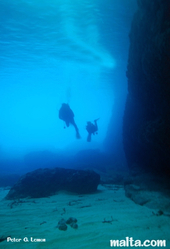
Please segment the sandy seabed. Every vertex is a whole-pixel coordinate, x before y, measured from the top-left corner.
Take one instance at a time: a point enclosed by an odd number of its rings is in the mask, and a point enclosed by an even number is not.
[[[170,249],[170,217],[154,215],[155,211],[144,206],[139,206],[126,197],[123,186],[111,185],[99,185],[97,193],[84,195],[69,194],[65,192],[61,192],[54,196],[48,198],[32,199],[24,199],[20,201],[4,200],[4,195],[5,197],[9,190],[0,189],[0,218],[1,222],[0,229],[0,236],[9,236],[13,239],[21,239],[21,242],[8,242],[5,240],[0,243],[0,248],[5,249],[14,248],[19,248],[23,249],[27,248],[64,249],[105,249],[110,248],[110,240],[125,240],[126,237],[133,237],[134,240],[161,240],[166,240],[166,247]],[[70,216],[77,219],[78,229],[74,229],[68,225],[67,231],[62,231],[57,228],[58,221],[63,218],[67,220]],[[35,239],[45,239],[47,242],[31,242]],[[24,238],[28,238],[29,242],[24,242]]]

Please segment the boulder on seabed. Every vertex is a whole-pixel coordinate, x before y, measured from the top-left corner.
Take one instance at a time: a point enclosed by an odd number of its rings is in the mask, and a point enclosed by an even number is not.
[[[5,199],[10,199],[27,198],[25,197],[34,198],[38,198],[50,196],[56,194],[57,191],[63,190],[75,193],[82,194],[86,194],[90,193],[95,192],[100,181],[100,175],[90,170],[84,171],[86,170],[79,170],[60,168],[54,168],[52,169],[47,168],[43,169],[38,169],[34,171],[28,173],[22,176],[18,181],[11,189]]]

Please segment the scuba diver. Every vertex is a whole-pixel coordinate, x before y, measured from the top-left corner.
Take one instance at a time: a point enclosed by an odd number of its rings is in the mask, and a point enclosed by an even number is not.
[[[70,124],[74,126],[76,133],[76,138],[79,139],[81,138],[79,132],[79,130],[74,120],[74,114],[72,110],[71,109],[68,104],[63,103],[59,111],[59,119],[63,120],[66,124],[66,125],[68,128]],[[65,126],[64,129],[66,128]]]
[[[98,131],[98,127],[97,122],[99,119],[99,118],[95,120],[94,119],[94,124],[91,122],[87,122],[86,129],[88,133],[87,141],[90,142],[91,142],[91,135],[94,134],[92,135],[98,134],[97,131]]]

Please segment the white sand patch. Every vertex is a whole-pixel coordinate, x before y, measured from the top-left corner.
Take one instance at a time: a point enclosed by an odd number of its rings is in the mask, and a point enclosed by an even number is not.
[[[110,248],[110,239],[125,239],[127,236],[142,240],[150,239],[167,239],[167,248],[170,248],[169,224],[170,218],[163,216],[155,216],[152,214],[152,210],[146,207],[137,205],[125,196],[123,187],[118,187],[114,185],[101,186],[100,184],[98,193],[86,195],[76,195],[63,192],[49,198],[33,199],[24,199],[25,202],[21,203],[15,203],[12,201],[2,200],[0,203],[0,211],[1,223],[0,236],[10,236],[13,238],[19,238],[23,239],[26,237],[30,240],[31,237],[36,238],[45,238],[47,242],[8,242],[4,241],[0,244],[0,248],[15,248],[31,248],[36,249],[40,248],[51,249],[88,249],[94,249],[98,248],[105,249]],[[60,218],[68,219],[69,217],[73,217],[77,218],[78,229],[73,229],[68,225],[67,231],[61,231],[56,227]],[[108,221],[113,219],[112,224],[103,221]]]

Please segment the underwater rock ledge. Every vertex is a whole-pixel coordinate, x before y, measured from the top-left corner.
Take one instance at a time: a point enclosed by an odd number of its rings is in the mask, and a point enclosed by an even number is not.
[[[88,171],[83,170],[79,170],[60,168],[54,168],[52,169],[47,168],[43,169],[38,169],[34,171],[28,173],[22,176],[14,186],[10,190],[5,199],[12,199],[25,198],[27,197],[32,198],[36,198],[47,197],[56,194],[57,191],[64,190],[70,192],[81,194],[86,194],[91,193],[96,191],[100,180],[100,175],[93,171],[87,170]]]
[[[128,165],[131,170],[141,169],[155,173],[155,172],[170,176],[170,43],[170,1],[160,0],[138,0],[138,9],[133,18],[130,34],[130,45],[127,71],[128,85],[128,94],[125,108],[123,126],[123,137],[124,149]]]
[[[146,206],[154,210],[161,210],[164,212],[168,212],[168,216],[170,217],[170,187],[169,178],[167,177],[156,176],[150,175],[147,173],[139,175],[131,176],[127,177],[125,181],[124,182],[125,195],[137,204],[142,206]]]

